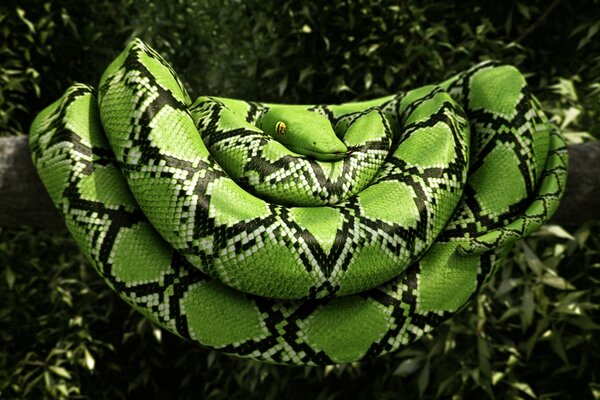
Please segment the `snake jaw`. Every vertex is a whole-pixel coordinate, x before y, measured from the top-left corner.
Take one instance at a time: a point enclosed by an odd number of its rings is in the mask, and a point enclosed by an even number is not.
[[[348,155],[348,151],[329,151],[321,152],[303,147],[296,146],[289,144],[284,144],[288,149],[296,153],[321,161],[331,162],[338,161],[342,159]]]

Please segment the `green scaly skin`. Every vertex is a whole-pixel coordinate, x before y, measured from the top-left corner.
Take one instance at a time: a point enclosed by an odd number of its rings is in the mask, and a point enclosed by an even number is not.
[[[440,84],[366,102],[315,106],[276,105],[204,96],[192,102],[172,68],[155,52],[139,40],[134,40],[103,74],[98,90],[76,83],[62,97],[39,114],[32,125],[30,139],[32,158],[41,178],[74,237],[95,269],[124,300],[162,327],[176,334],[229,354],[282,364],[326,364],[350,362],[389,353],[413,342],[462,308],[485,284],[518,239],[538,229],[555,211],[565,187],[567,154],[565,144],[558,130],[548,121],[517,69],[484,62]]]

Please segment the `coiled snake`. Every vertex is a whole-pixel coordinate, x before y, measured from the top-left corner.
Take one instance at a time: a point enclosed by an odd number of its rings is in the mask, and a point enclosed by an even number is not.
[[[83,84],[73,84],[60,99],[41,112],[31,127],[30,144],[33,161],[52,199],[64,217],[66,225],[95,269],[124,300],[162,327],[178,335],[230,354],[283,364],[325,364],[349,362],[388,353],[409,344],[458,311],[482,288],[518,239],[533,232],[550,218],[565,188],[567,151],[558,129],[548,121],[517,69],[484,62],[441,83],[370,101],[337,105],[300,106],[267,104],[204,96],[192,102],[173,69],[153,49],[136,39],[106,68],[97,91]]]

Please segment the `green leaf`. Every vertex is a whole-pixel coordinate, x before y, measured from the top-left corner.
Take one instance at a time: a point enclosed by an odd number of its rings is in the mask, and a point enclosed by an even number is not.
[[[540,259],[524,241],[518,243],[520,243],[524,253],[526,262],[528,267],[537,275],[541,275],[545,269],[545,267],[543,263]]]
[[[575,240],[575,237],[565,230],[565,229],[558,225],[552,225],[548,224],[541,227],[536,236],[539,236],[547,234],[551,236],[569,240]]]
[[[162,333],[161,329],[157,327],[153,327],[152,332],[154,337],[158,343],[161,343],[162,339]]]
[[[90,371],[94,369],[95,365],[95,360],[94,358],[87,348],[84,348],[84,352],[85,364],[86,366]]]
[[[534,297],[531,288],[525,288],[522,299],[522,312],[521,316],[522,326],[522,330],[525,330],[531,325],[533,318],[535,307]]]
[[[391,68],[387,68],[384,74],[384,81],[387,88],[391,88],[395,78],[394,79],[394,74]]]
[[[305,79],[314,73],[314,67],[311,65],[309,65],[301,70],[299,74],[299,76],[298,83],[302,83]]]
[[[545,285],[553,287],[557,289],[564,290],[575,290],[576,288],[571,284],[567,281],[559,276],[555,276],[547,274],[543,276],[541,280]]]
[[[520,14],[522,14],[525,18],[529,20],[531,17],[529,7],[520,2],[517,2],[516,5]]]
[[[573,123],[581,113],[581,110],[575,107],[571,107],[566,110],[564,114],[564,118],[560,125],[561,129],[564,129]]]
[[[529,384],[522,382],[511,382],[510,385],[522,392],[533,398],[537,398],[535,394],[529,385]]]
[[[13,289],[16,278],[15,275],[11,269],[7,264],[6,266],[5,273],[5,277],[8,287],[9,291]]]
[[[373,74],[372,76],[371,72],[367,72],[364,77],[364,82],[365,90],[369,90],[372,84],[373,80]]]
[[[407,376],[412,374],[418,370],[423,364],[423,360],[416,358],[411,358],[403,360],[393,373],[393,375],[400,376]]]
[[[422,397],[429,383],[430,375],[430,362],[428,359],[424,367],[421,371],[417,380],[418,388],[420,397],[421,395]]]
[[[552,349],[564,362],[568,364],[568,360],[567,355],[565,351],[562,339],[562,336],[560,332],[556,330],[555,329],[550,337],[550,345]]]
[[[21,21],[26,24],[26,25],[31,33],[35,34],[35,27],[32,22],[28,20],[25,16],[26,12],[22,8],[18,7],[17,6],[16,11],[18,16]]]
[[[288,75],[286,74],[280,81],[278,85],[278,90],[279,96],[283,95],[283,94],[287,87],[288,81]]]
[[[590,39],[600,30],[600,20],[599,20],[589,26],[588,31],[585,37],[580,40],[577,49],[579,50],[589,43]]]
[[[71,375],[65,368],[58,366],[49,366],[48,369],[53,373],[58,376],[68,379],[71,379]]]
[[[338,94],[344,92],[352,92],[353,94],[353,90],[348,86],[344,83],[340,83],[342,84],[337,85],[334,90],[336,94]]]
[[[578,101],[578,95],[575,88],[574,84],[572,80],[559,77],[558,81],[559,82],[549,87],[551,89],[556,93],[560,95],[565,97],[570,100],[576,102]]]
[[[491,378],[492,385],[496,385],[499,382],[505,377],[505,373],[504,372],[496,371],[492,373],[492,380]]]
[[[479,369],[484,377],[489,377],[491,373],[490,362],[489,363],[490,356],[490,352],[489,345],[488,341],[484,338],[478,335],[477,340],[478,355],[479,365]]]

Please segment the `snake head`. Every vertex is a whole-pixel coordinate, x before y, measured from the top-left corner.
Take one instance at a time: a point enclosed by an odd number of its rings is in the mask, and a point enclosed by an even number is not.
[[[320,114],[295,106],[277,106],[269,109],[256,123],[259,128],[293,152],[322,161],[333,161],[341,159],[347,154],[348,148],[337,136],[328,118]]]

